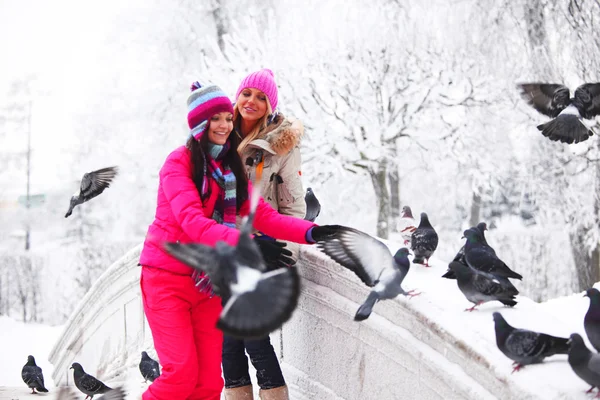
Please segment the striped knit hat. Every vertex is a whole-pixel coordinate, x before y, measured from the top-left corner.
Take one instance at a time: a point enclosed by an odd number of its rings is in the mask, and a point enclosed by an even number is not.
[[[188,123],[192,135],[197,139],[203,134],[208,124],[208,120],[214,115],[221,112],[228,112],[233,114],[233,110],[232,103],[226,95],[218,86],[214,85],[201,86],[197,81],[191,84],[191,93],[187,99],[188,111]]]
[[[274,79],[274,73],[269,69],[265,68],[258,71],[251,73],[243,79],[238,88],[235,99],[237,101],[241,92],[247,88],[253,88],[262,91],[267,97],[273,111],[276,110],[278,103],[278,89]]]

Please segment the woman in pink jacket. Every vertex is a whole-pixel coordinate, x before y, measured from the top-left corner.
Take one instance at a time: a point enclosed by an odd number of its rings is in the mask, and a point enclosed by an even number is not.
[[[221,373],[222,332],[215,327],[222,308],[220,297],[212,296],[211,289],[201,290],[197,286],[200,280],[206,282],[204,275],[193,276],[193,270],[165,253],[161,248],[162,242],[197,242],[213,246],[219,240],[235,246],[240,232],[235,229],[236,216],[248,214],[248,183],[242,162],[236,150],[239,143],[238,135],[230,135],[233,128],[233,109],[230,99],[216,86],[201,87],[196,82],[188,99],[188,123],[192,133],[187,144],[176,149],[167,158],[161,170],[155,219],[149,228],[140,259],[142,267],[141,285],[145,314],[152,332],[154,343],[162,368],[162,375],[151,384],[143,395],[143,399],[177,400],[192,399],[219,399],[224,384]],[[279,214],[261,199],[256,211],[255,228],[274,238],[300,243],[313,243],[322,234],[314,224],[300,219]]]

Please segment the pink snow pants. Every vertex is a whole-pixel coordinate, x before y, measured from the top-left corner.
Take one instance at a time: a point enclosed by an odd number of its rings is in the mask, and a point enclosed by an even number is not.
[[[224,384],[221,371],[222,332],[215,327],[222,308],[220,296],[210,298],[205,294],[198,291],[191,276],[178,275],[159,268],[143,267],[140,282],[145,314],[152,332],[154,344],[162,369],[161,376],[153,382],[143,394],[143,400],[219,400]]]

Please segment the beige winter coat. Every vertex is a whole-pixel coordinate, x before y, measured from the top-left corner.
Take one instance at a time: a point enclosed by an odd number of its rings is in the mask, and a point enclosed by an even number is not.
[[[256,167],[262,158],[264,161],[261,183],[262,188],[261,193],[265,201],[281,214],[304,218],[306,211],[306,205],[304,199],[304,191],[301,180],[301,165],[300,144],[304,131],[303,124],[298,120],[286,118],[280,113],[271,124],[260,133],[258,137],[248,144],[241,155],[242,160],[245,165],[248,178],[254,182],[256,171]],[[287,242],[287,246],[297,259],[299,244]],[[247,162],[248,158],[252,159],[253,163]]]

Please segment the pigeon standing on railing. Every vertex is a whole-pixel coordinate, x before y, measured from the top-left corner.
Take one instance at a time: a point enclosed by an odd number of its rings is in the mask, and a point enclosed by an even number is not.
[[[224,242],[217,242],[215,248],[197,243],[164,243],[165,250],[180,261],[198,270],[205,272],[209,277],[215,293],[222,297],[224,306],[216,326],[228,335],[241,338],[256,338],[263,337],[278,328],[290,318],[297,305],[300,292],[300,280],[296,268],[283,267],[267,272],[267,267],[257,243],[251,238],[252,226],[259,197],[259,187],[254,187],[251,194],[251,212],[240,228],[239,240],[236,246],[231,246]]]
[[[460,262],[456,261],[452,261],[448,267],[453,273],[457,280],[458,287],[465,296],[474,306],[464,311],[474,311],[477,306],[490,301],[498,301],[505,305],[512,307],[517,304],[515,296],[519,294],[518,290],[506,279],[499,279],[491,273],[486,273],[475,270]]]
[[[570,335],[569,343],[568,360],[569,364],[576,375],[592,387],[585,393],[591,393],[594,388],[599,388],[596,398],[600,397],[600,354],[591,352],[585,344],[583,339],[580,335],[575,333]]]
[[[485,238],[485,230],[487,230],[487,225],[485,222],[481,222],[475,227],[481,234],[481,241],[482,245],[486,247],[491,253],[495,255],[495,251],[487,242]],[[467,265],[465,258],[465,246],[464,244],[454,257],[453,261],[463,263],[461,264]],[[448,279],[456,279],[454,272],[449,268],[445,274],[441,277]]]
[[[356,229],[337,225],[326,225],[321,227],[329,228],[336,233],[325,239],[317,242],[318,248],[332,259],[344,267],[352,271],[368,286],[373,289],[365,301],[359,308],[355,316],[355,321],[361,321],[369,317],[375,304],[380,300],[392,299],[401,294],[411,297],[420,294],[413,291],[405,292],[401,285],[410,268],[409,252],[408,248],[400,248],[393,257],[387,246],[383,243],[369,235]]]
[[[76,362],[72,364],[70,369],[74,369],[74,381],[77,388],[86,395],[85,400],[89,398],[92,399],[94,395],[103,394],[108,392],[112,389],[96,378],[86,373],[83,368],[79,363]]]
[[[398,231],[401,235],[404,241],[404,246],[410,246],[413,232],[417,229],[416,222],[412,214],[412,209],[408,206],[403,206],[400,217],[398,221],[398,225],[397,227]]]
[[[589,297],[590,303],[588,310],[584,318],[584,326],[586,334],[590,342],[595,349],[600,352],[600,291],[594,288],[589,288],[586,292],[584,296]]]
[[[32,355],[28,355],[27,363],[23,366],[21,374],[23,380],[32,391],[32,395],[36,393],[36,389],[39,392],[48,392],[48,389],[45,388],[43,375],[42,370],[39,366],[37,366],[34,358]]]
[[[546,334],[523,329],[517,329],[508,324],[508,323],[499,312],[494,312],[493,317],[495,325],[496,342],[500,351],[513,361],[514,368],[512,372],[519,371],[523,366],[536,363],[540,363],[547,357],[558,354],[567,354],[569,350],[568,339],[553,336]]]
[[[428,261],[438,247],[438,236],[431,224],[426,213],[422,212],[421,214],[421,218],[418,228],[411,234],[411,248],[414,254],[413,263],[423,264],[427,267],[429,267]]]
[[[580,86],[575,90],[573,99],[571,98],[569,88],[561,84],[534,83],[518,84],[523,99],[540,113],[552,118],[549,122],[537,126],[543,135],[554,141],[558,141],[570,144],[587,140],[592,135],[592,131],[582,122],[580,118],[591,119],[600,114],[600,83],[586,83]]]
[[[152,382],[160,376],[160,370],[159,363],[155,360],[150,357],[145,350],[141,354],[141,360],[139,364],[139,369],[146,383],[149,379]]]
[[[468,266],[476,270],[493,274],[499,278],[512,278],[521,280],[523,276],[513,271],[500,259],[491,251],[489,246],[483,243],[483,238],[481,232],[476,228],[471,228],[464,231],[464,237],[466,238],[465,251],[465,260]]]
[[[312,189],[313,188],[308,187],[306,191],[305,197],[306,209],[305,217],[304,219],[309,221],[314,222],[320,213],[321,207],[320,203],[316,197]]]
[[[76,206],[88,201],[102,193],[110,184],[118,172],[118,167],[114,166],[87,173],[84,174],[81,182],[79,191],[71,197],[69,208],[65,216],[65,218],[69,217]]]

